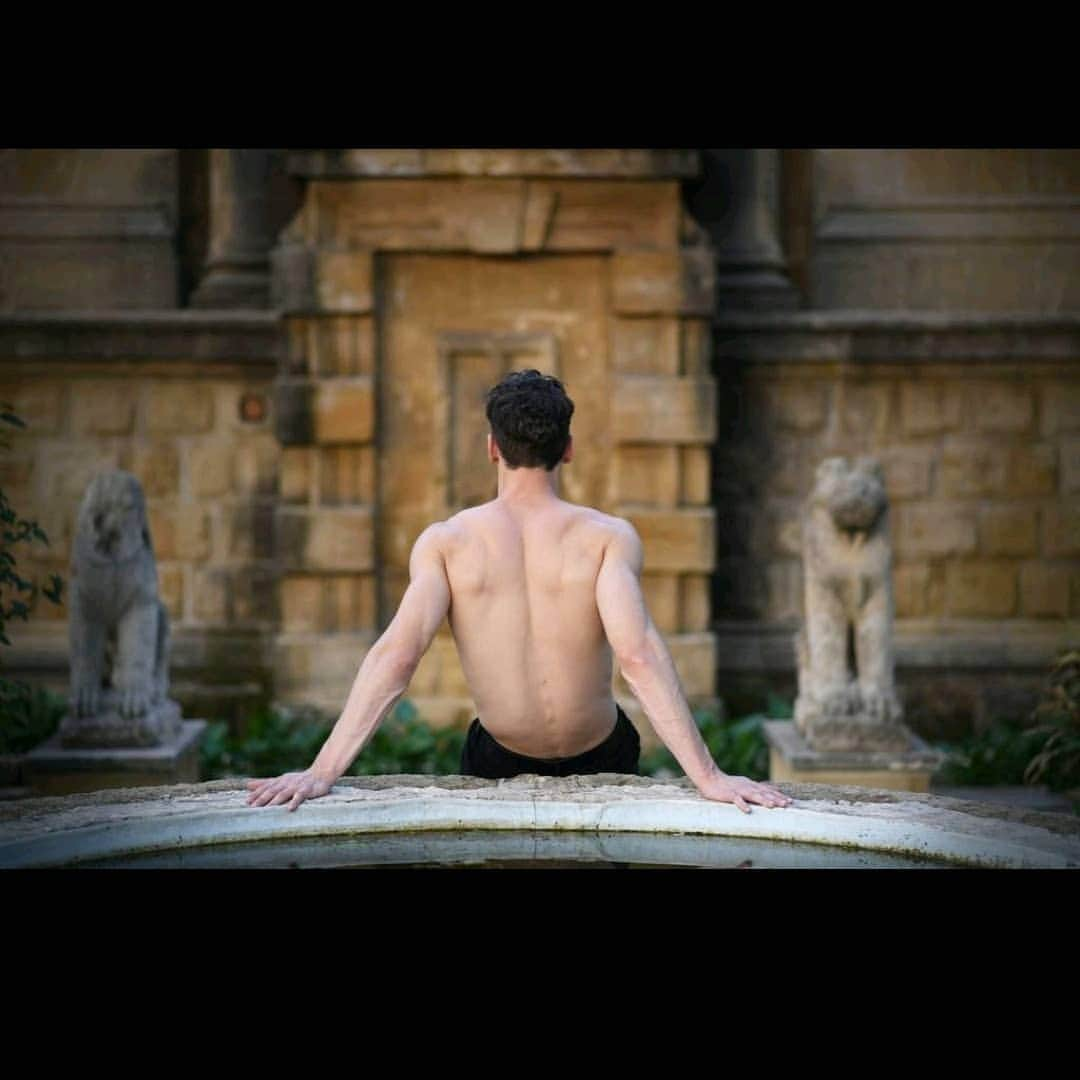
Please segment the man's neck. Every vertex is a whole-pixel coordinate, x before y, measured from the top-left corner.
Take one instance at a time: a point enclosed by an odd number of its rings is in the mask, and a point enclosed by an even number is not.
[[[558,465],[550,472],[542,467],[509,469],[500,461],[498,468],[498,481],[497,496],[499,500],[510,503],[521,504],[538,503],[558,499],[560,473],[561,469]]]

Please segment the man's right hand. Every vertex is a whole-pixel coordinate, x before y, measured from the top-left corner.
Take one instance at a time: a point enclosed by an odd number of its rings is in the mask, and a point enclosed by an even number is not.
[[[707,799],[724,802],[733,802],[743,813],[751,813],[748,803],[753,803],[772,808],[789,806],[793,800],[778,789],[768,784],[753,781],[746,777],[721,774],[698,786],[700,793]]]
[[[273,779],[256,779],[248,780],[246,785],[249,791],[247,804],[251,806],[279,805],[288,802],[288,809],[293,812],[303,801],[321,797],[329,793],[332,788],[332,783],[315,775],[310,769],[302,772],[290,772]]]

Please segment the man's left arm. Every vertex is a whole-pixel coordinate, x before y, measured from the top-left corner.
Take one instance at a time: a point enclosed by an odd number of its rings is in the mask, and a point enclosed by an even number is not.
[[[273,780],[248,780],[248,805],[261,806],[288,803],[291,811],[304,800],[326,795],[339,777],[344,774],[404,693],[420,661],[450,608],[450,593],[440,541],[441,526],[437,524],[424,529],[414,545],[410,558],[410,582],[392,622],[364,657],[338,721],[310,767],[302,772],[287,773]]]

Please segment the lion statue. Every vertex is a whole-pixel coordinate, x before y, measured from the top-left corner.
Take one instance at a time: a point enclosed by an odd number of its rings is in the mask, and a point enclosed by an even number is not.
[[[158,577],[142,489],[136,477],[119,469],[98,473],[88,486],[79,509],[71,562],[70,613],[71,686],[69,714],[60,728],[64,746],[156,746],[179,732],[180,706],[167,699],[169,631],[168,614],[158,595]]]
[[[821,462],[816,471],[814,487],[804,506],[802,538],[804,569],[804,625],[796,640],[799,688],[795,709],[795,724],[814,750],[906,750],[912,737],[902,722],[902,710],[894,689],[892,562],[887,499],[881,465],[872,458],[831,457]]]

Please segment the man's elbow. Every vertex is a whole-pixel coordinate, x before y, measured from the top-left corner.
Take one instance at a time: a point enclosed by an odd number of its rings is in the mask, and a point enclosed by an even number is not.
[[[390,682],[396,686],[407,687],[422,657],[415,649],[403,643],[395,642],[379,642],[370,650],[374,654],[372,658],[377,670]]]

